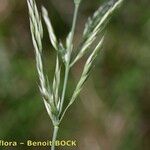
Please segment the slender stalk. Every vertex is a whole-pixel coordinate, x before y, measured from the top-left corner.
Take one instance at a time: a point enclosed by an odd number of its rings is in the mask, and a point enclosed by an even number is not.
[[[65,74],[63,88],[61,100],[61,102],[59,114],[61,114],[63,108],[64,100],[66,92],[67,85],[68,79],[70,68],[70,58],[72,50],[72,47],[71,47],[73,40],[75,29],[77,18],[78,11],[79,5],[80,4],[75,4],[75,9],[74,14],[72,27],[71,31],[71,35],[70,42],[68,50],[68,61],[65,67]],[[51,150],[55,150],[55,140],[56,142],[59,127],[58,126],[54,126],[54,130],[53,134],[52,145]]]
[[[79,6],[79,4],[75,4],[74,18],[73,16],[74,19],[73,20],[71,32],[71,36],[69,48],[70,54],[71,56],[71,46],[73,42],[73,39],[76,25],[78,12]]]
[[[54,130],[53,134],[52,143],[51,150],[55,150],[55,141],[56,141],[59,128],[58,126],[54,126]]]
[[[63,90],[62,95],[61,104],[59,112],[59,114],[61,114],[63,106],[65,96],[66,92],[67,85],[69,73],[70,67],[69,69],[69,65],[66,65],[65,72],[64,82],[63,86]]]
[[[61,113],[63,108],[64,100],[66,92],[67,85],[68,79],[70,68],[70,58],[72,51],[72,46],[71,48],[72,44],[74,35],[75,29],[77,18],[78,11],[79,7],[79,4],[75,4],[75,8],[73,20],[71,32],[71,37],[69,43],[70,41],[68,51],[68,61],[65,67],[65,74],[63,88],[61,100],[60,111],[59,112],[59,116]]]

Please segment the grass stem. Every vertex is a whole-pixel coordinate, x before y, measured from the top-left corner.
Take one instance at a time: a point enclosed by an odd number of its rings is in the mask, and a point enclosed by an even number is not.
[[[69,65],[70,64],[66,65],[65,72],[64,82],[63,86],[63,90],[62,95],[61,104],[59,112],[60,115],[61,113],[63,108],[64,100],[66,92],[67,85],[69,73],[70,69]]]
[[[58,126],[54,126],[54,130],[53,134],[52,143],[51,150],[55,150],[55,142],[57,138],[59,127]]]
[[[76,24],[77,20],[77,16],[79,7],[79,4],[75,4],[75,8],[73,20],[71,32],[71,37],[69,42],[68,55],[68,61],[65,67],[65,74],[63,88],[61,100],[60,109],[59,113],[60,115],[63,109],[63,107],[66,91],[68,79],[70,68],[70,59],[72,51],[72,45],[75,29]]]

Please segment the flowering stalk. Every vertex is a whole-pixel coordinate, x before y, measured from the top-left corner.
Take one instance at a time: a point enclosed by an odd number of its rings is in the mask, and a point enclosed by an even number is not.
[[[50,85],[48,77],[45,76],[43,69],[42,56],[42,52],[43,48],[42,47],[43,29],[42,24],[41,17],[38,11],[35,0],[27,0],[28,5],[29,13],[30,26],[33,44],[34,48],[35,48],[36,64],[38,74],[40,83],[39,87],[46,109],[49,116],[52,121],[54,128],[51,150],[55,150],[55,142],[57,137],[59,126],[65,114],[68,109],[74,102],[83,88],[84,84],[89,76],[92,68],[93,68],[95,60],[102,46],[104,39],[103,31],[105,28],[111,15],[121,3],[124,0],[110,0],[99,8],[94,14],[93,16],[89,18],[85,26],[84,33],[83,31],[82,41],[79,45],[77,49],[78,54],[72,57],[72,52],[74,48],[73,41],[75,30],[77,19],[78,11],[80,4],[81,0],[74,0],[74,5],[75,5],[73,21],[70,33],[66,39],[66,45],[58,41],[53,28],[46,9],[42,6],[42,15],[48,30],[50,41],[57,53],[56,64],[53,82],[52,86]],[[68,105],[64,106],[66,91],[68,83],[69,74],[70,70],[74,65],[76,63],[92,48],[91,46],[96,40],[101,33],[101,37],[95,48],[93,50],[87,60],[84,66],[83,71],[75,89],[70,99]],[[63,63],[65,68],[64,82],[62,83],[60,82],[61,76],[61,63]],[[60,85],[63,84],[63,89],[61,94],[60,90]]]

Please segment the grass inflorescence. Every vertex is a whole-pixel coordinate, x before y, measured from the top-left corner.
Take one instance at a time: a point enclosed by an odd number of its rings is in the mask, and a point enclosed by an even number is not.
[[[82,0],[74,0],[74,4],[75,6],[73,20],[71,30],[66,39],[66,44],[60,42],[56,36],[46,8],[42,6],[42,15],[38,11],[35,0],[27,0],[29,12],[30,26],[33,44],[35,50],[36,62],[36,66],[39,78],[40,84],[39,82],[39,87],[46,109],[49,116],[52,121],[54,128],[53,141],[55,141],[57,137],[59,126],[64,116],[68,109],[74,102],[80,93],[86,81],[89,76],[94,65],[94,62],[100,50],[101,50],[104,39],[104,30],[109,20],[111,15],[121,3],[124,0],[110,0],[104,4],[96,11],[92,17],[89,17],[84,29],[83,34],[81,38],[81,42],[77,49],[77,53],[74,57],[73,54],[74,46],[73,41],[75,30],[77,19],[78,11],[81,1]],[[51,86],[48,78],[45,74],[43,70],[42,53],[43,47],[42,49],[43,30],[42,21],[42,17],[47,27],[51,44],[56,51],[56,63],[53,81]],[[90,49],[90,52],[92,48],[93,49],[83,67],[83,71],[79,80],[71,97],[67,106],[64,106],[66,92],[70,70]],[[61,66],[64,65],[65,69],[64,80],[65,81],[61,82]],[[93,48],[92,44],[100,37],[99,41],[94,48]],[[51,150],[55,150],[55,145],[52,145]],[[62,92],[60,89],[61,83],[63,86]]]

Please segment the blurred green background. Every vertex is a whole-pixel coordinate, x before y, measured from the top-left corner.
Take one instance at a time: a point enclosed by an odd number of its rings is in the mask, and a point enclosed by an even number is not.
[[[107,28],[107,32],[104,47],[97,59],[96,65],[90,77],[76,102],[67,113],[60,128],[59,139],[77,139],[78,143],[76,150],[108,150],[150,150],[150,122],[149,118],[150,108],[149,102],[150,98],[150,0],[126,0],[120,9],[116,11]],[[28,139],[39,140],[44,140],[51,139],[52,133],[52,125],[46,112],[38,90],[38,79],[35,64],[34,51],[31,40],[28,17],[27,5],[25,0],[0,0],[0,139],[24,141]],[[68,33],[71,25],[73,9],[73,0],[37,0],[39,7],[42,3],[48,9],[54,28],[58,37],[64,40]],[[83,0],[79,14],[75,38],[76,45],[79,43],[84,24],[88,16],[94,12],[104,0]],[[45,30],[44,39],[44,60],[45,68],[51,79],[53,76],[53,72],[55,65],[55,52],[50,43],[48,37],[47,30]],[[82,68],[85,58],[78,63],[72,71],[69,83],[69,88],[67,94],[68,98],[73,90]],[[25,147],[17,147],[18,150],[29,149]],[[36,150],[41,148],[32,148]]]

